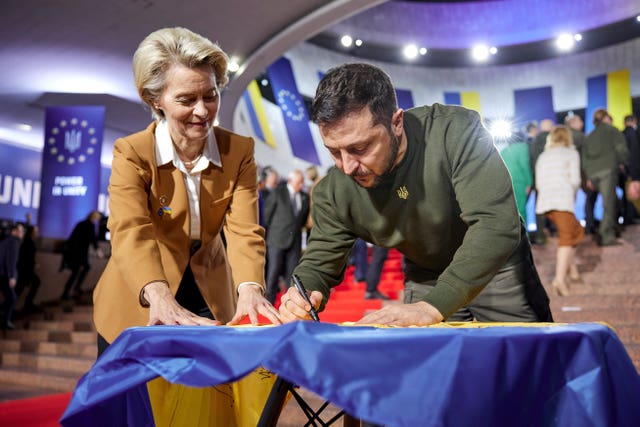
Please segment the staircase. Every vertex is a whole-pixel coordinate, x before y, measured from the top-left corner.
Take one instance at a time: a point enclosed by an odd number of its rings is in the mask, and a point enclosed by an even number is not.
[[[96,341],[97,335],[93,327],[92,318],[93,307],[89,305],[78,305],[74,302],[62,305],[52,305],[44,308],[44,313],[20,317],[15,320],[16,330],[0,331],[0,388],[35,389],[42,393],[68,392],[73,390],[79,378],[91,368],[96,359],[97,352]]]
[[[355,282],[354,276],[355,266],[348,266],[342,283],[334,288],[325,309],[321,314],[321,321],[326,322],[338,323],[347,322],[354,322],[360,319],[369,312],[380,309],[384,301],[377,299],[368,300],[364,299],[366,287],[365,282]],[[402,255],[396,250],[392,249],[389,252],[381,274],[378,290],[390,297],[391,300],[398,300],[402,294],[404,275],[402,269]]]

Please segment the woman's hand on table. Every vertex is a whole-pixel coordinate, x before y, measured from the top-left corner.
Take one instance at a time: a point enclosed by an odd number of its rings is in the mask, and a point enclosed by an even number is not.
[[[143,294],[144,298],[148,301],[150,310],[148,326],[155,325],[198,325],[209,326],[220,325],[221,322],[198,316],[180,305],[175,298],[165,282],[153,282],[148,284],[144,287]]]
[[[372,324],[379,325],[408,326],[426,326],[442,322],[444,318],[438,310],[433,306],[425,302],[420,301],[412,304],[398,304],[388,305],[379,310],[365,316],[356,323],[356,325]]]
[[[258,313],[266,318],[273,324],[278,325],[282,323],[279,312],[273,306],[264,296],[261,287],[252,283],[248,283],[239,287],[239,293],[236,311],[233,318],[226,325],[234,325],[239,324],[242,319],[248,316],[252,325],[259,325]]]
[[[290,287],[285,294],[282,295],[281,299],[281,303],[279,307],[280,317],[283,323],[286,323],[298,320],[311,320],[311,316],[309,314],[311,307],[305,300],[295,287]],[[323,296],[321,292],[315,291],[311,291],[309,298],[315,309],[317,310],[322,302]]]

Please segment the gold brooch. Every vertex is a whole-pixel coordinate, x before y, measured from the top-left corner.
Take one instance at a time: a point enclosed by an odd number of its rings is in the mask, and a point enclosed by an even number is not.
[[[405,186],[401,186],[403,187],[400,187],[396,190],[398,197],[404,200],[406,200],[408,197],[409,193],[406,187]]]

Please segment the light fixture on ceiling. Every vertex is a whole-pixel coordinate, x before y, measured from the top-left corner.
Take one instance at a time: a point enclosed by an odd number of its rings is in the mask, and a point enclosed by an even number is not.
[[[483,44],[479,44],[474,46],[473,45],[471,53],[474,60],[481,62],[488,60],[490,53],[489,47]]]
[[[566,33],[559,35],[556,39],[556,45],[559,50],[564,51],[568,51],[572,49],[575,45],[577,38],[576,40],[575,36],[567,33]]]
[[[356,47],[360,47],[363,43],[364,42],[360,39],[356,39],[355,42]]]
[[[406,58],[411,60],[416,58],[420,52],[415,44],[408,44],[410,45],[406,45],[403,49],[403,53]]]
[[[419,50],[420,55],[425,56],[428,51],[429,50],[425,47],[421,47]]]
[[[228,64],[228,71],[234,73],[238,71],[240,67],[238,59],[235,57],[231,57]]]
[[[353,44],[353,40],[351,36],[347,35],[343,35],[340,41],[343,46],[348,48],[349,47]]]

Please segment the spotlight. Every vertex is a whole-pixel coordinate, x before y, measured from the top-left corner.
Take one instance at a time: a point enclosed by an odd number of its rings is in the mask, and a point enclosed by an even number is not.
[[[636,18],[636,21],[640,22],[640,16],[639,14]]]
[[[345,47],[349,47],[352,45],[353,41],[352,37],[348,35],[344,35],[341,39],[341,44]]]
[[[510,122],[503,119],[499,119],[492,122],[490,128],[490,132],[494,139],[505,139],[511,137],[512,133],[511,130],[512,126]]]
[[[264,87],[268,86],[269,82],[268,79],[264,78],[263,78],[260,83]]]
[[[497,47],[493,46],[489,49],[489,53],[492,55],[498,54],[497,53],[498,51]]]
[[[475,45],[472,49],[472,57],[477,61],[485,61],[488,59],[489,55],[489,48],[485,45]]]
[[[403,50],[403,52],[404,56],[408,59],[415,59],[418,55],[419,52],[417,46],[413,44],[408,44],[410,45],[405,46]]]
[[[578,33],[573,36],[575,41],[580,42],[582,39],[582,35]]]
[[[356,39],[355,41],[355,45],[358,47],[360,47],[363,43],[364,42],[360,39]]]
[[[419,50],[420,55],[426,55],[427,51],[428,52],[427,48],[423,47],[422,46]]]
[[[556,40],[556,44],[557,48],[563,51],[567,51],[572,49],[575,44],[575,40],[573,36],[569,34],[565,33],[558,36]]]
[[[240,67],[239,64],[238,59],[234,57],[232,57],[229,62],[228,65],[228,71],[234,73],[238,71]]]

